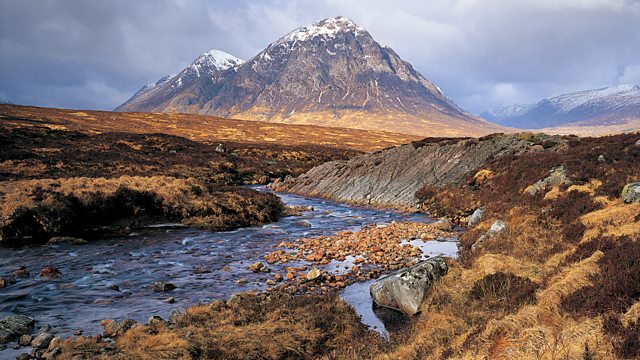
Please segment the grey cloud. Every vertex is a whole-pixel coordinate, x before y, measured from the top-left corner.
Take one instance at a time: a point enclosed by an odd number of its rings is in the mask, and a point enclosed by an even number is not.
[[[345,15],[367,28],[378,41],[391,47],[463,107],[474,112],[514,102],[529,102],[560,93],[621,83],[640,83],[640,6],[638,1],[598,0],[481,1],[477,0],[403,1],[374,0],[346,1],[331,0],[205,1],[188,0],[86,1],[59,0],[27,1],[0,0],[0,95],[7,100],[19,103],[65,107],[111,109],[126,99],[138,88],[169,73],[175,73],[204,51],[216,48],[246,59],[291,30],[329,16]]]

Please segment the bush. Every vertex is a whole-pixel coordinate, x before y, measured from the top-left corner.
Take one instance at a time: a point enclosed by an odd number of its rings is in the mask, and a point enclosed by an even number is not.
[[[469,294],[470,300],[482,301],[482,305],[494,309],[503,309],[509,311],[513,311],[525,304],[532,304],[535,300],[535,292],[539,285],[527,278],[523,278],[507,272],[498,272],[487,276],[475,283]]]
[[[640,300],[640,258],[640,242],[634,241],[628,237],[614,238],[599,238],[580,245],[574,254],[567,261],[578,261],[583,258],[587,258],[597,250],[604,252],[604,257],[598,261],[602,271],[599,275],[592,278],[593,285],[572,294],[562,300],[562,305],[566,310],[576,314],[587,316],[603,314],[610,312],[622,313],[635,302]]]

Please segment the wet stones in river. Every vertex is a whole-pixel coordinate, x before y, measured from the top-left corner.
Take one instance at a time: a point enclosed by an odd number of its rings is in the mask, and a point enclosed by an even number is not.
[[[318,281],[322,279],[323,277],[323,275],[321,271],[317,268],[313,268],[313,269],[309,271],[306,275],[306,281],[310,282],[313,281]]]
[[[452,231],[455,225],[453,223],[450,219],[446,218],[441,218],[441,219],[432,224],[432,226],[436,229],[444,231]]]
[[[255,273],[264,272],[262,273],[267,273],[271,271],[265,264],[259,261],[246,268],[249,270]]]
[[[199,266],[195,266],[193,269],[193,273],[196,274],[204,274],[212,272],[204,266],[200,265]]]
[[[56,268],[52,266],[46,266],[41,270],[40,274],[40,278],[58,278],[61,276],[61,272]]]
[[[0,277],[0,289],[16,283],[16,280],[13,278],[8,278]]]
[[[0,319],[0,344],[5,344],[9,342],[13,341],[19,338],[23,335],[27,335],[31,333],[35,324],[35,322],[33,318],[23,315],[10,315]]]
[[[162,291],[164,292],[173,290],[177,288],[175,284],[167,282],[159,281],[153,282],[153,286],[154,290],[158,291]]]
[[[12,273],[13,277],[18,278],[28,278],[30,275],[29,271],[25,268],[27,267],[23,265],[22,264],[19,268]]]
[[[373,283],[370,287],[370,292],[373,300],[377,305],[399,310],[407,315],[412,316],[419,312],[420,306],[436,280],[448,272],[448,267],[445,261],[442,257],[433,257],[419,263],[409,268],[401,270],[380,279]]]
[[[104,329],[102,335],[104,337],[113,338],[122,335],[127,331],[137,324],[137,322],[131,319],[126,319],[120,322],[116,320],[103,320],[101,323]]]
[[[31,346],[35,349],[47,349],[54,338],[53,334],[45,331],[37,335],[31,342]]]
[[[53,237],[46,243],[49,245],[62,244],[81,245],[85,245],[89,243],[85,240],[80,238],[61,236],[58,236],[57,237]]]
[[[294,216],[302,216],[304,211],[314,211],[314,208],[311,206],[287,206],[285,209],[283,216],[287,217]]]
[[[33,339],[32,335],[26,334],[20,337],[18,341],[18,345],[25,347],[30,345]]]

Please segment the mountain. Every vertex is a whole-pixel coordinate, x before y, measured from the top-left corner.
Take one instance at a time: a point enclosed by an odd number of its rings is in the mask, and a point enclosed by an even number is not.
[[[186,98],[192,92],[200,86],[208,86],[214,77],[222,71],[241,65],[244,61],[234,56],[222,51],[213,49],[199,56],[186,68],[181,71],[176,75],[168,75],[159,79],[156,83],[147,85],[143,87],[124,103],[114,110],[117,111],[153,111],[155,107],[162,106],[163,99],[171,98],[179,101]]]
[[[171,112],[185,112],[266,121],[393,131],[421,135],[477,135],[500,131],[499,127],[465,112],[390,48],[378,44],[366,30],[344,17],[327,18],[308,27],[296,29],[272,44],[242,65],[237,62],[227,68],[208,72],[206,76],[186,76],[195,63],[172,78],[160,81],[151,87],[142,90],[115,110],[122,111]]]
[[[479,115],[488,120],[507,126],[529,129],[536,129],[573,126],[578,127],[604,127],[618,125],[622,125],[640,120],[640,87],[633,85],[620,85],[598,89],[582,91],[558,96],[542,100],[535,104],[506,106]]]

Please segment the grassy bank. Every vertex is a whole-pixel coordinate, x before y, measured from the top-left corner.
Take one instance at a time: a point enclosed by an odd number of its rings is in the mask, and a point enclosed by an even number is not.
[[[636,145],[637,133],[599,138],[568,138],[541,151],[497,159],[471,173],[466,184],[441,188],[426,187],[420,191],[425,207],[440,214],[462,219],[478,206],[484,207],[485,215],[482,222],[462,236],[460,261],[434,290],[425,305],[411,338],[384,358],[476,358],[587,359],[634,358],[640,357],[639,319],[640,281],[636,275],[640,265],[640,204],[625,204],[619,199],[624,184],[640,179],[640,146]],[[545,187],[533,195],[530,186],[550,176],[550,170],[560,166],[566,167],[566,181]],[[497,219],[505,221],[508,230],[487,238],[480,244],[473,246]]]
[[[208,230],[221,231],[277,221],[285,207],[275,195],[237,187],[214,187],[194,179],[179,179],[164,176],[136,177],[123,176],[116,178],[80,178],[27,180],[0,182],[0,243],[11,245],[45,242],[55,236],[92,237],[103,233],[106,226],[112,225],[112,231],[127,233],[133,227],[141,224],[172,221]]]

